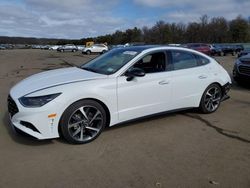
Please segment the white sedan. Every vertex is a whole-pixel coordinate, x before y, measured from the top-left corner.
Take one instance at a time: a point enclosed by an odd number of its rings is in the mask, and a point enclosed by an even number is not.
[[[8,108],[12,124],[16,130],[26,133],[38,139],[47,139],[59,137],[60,134],[69,142],[78,144],[90,142],[99,136],[105,126],[112,126],[122,122],[163,112],[191,108],[195,108],[199,107],[203,113],[211,113],[217,110],[221,101],[228,98],[227,93],[230,90],[231,80],[227,72],[212,58],[196,51],[184,48],[163,46],[135,46],[137,47],[118,48],[102,55],[79,67],[75,67],[53,70],[37,74],[27,78],[19,83],[11,89],[8,99]]]

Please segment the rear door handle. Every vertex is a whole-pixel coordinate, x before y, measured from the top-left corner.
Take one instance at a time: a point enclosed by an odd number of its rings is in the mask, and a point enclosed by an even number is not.
[[[206,79],[208,77],[205,75],[201,75],[197,78],[202,79]]]
[[[162,81],[157,82],[161,85],[164,85],[169,84],[169,81],[162,80]]]

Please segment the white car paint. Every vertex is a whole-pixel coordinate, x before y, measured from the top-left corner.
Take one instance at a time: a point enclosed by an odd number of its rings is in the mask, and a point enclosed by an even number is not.
[[[106,45],[102,44],[95,44],[89,47],[84,48],[82,52],[85,53],[89,53],[87,52],[94,53],[102,53],[108,51],[108,47]]]
[[[229,75],[214,59],[195,51],[186,48],[170,47],[157,47],[146,49],[113,74],[109,75],[105,75],[91,72],[74,67],[49,71],[37,74],[27,78],[20,82],[10,90],[10,95],[17,105],[19,112],[12,116],[11,121],[14,126],[23,131],[39,139],[46,139],[59,137],[58,128],[60,119],[64,111],[73,103],[82,99],[94,99],[102,102],[108,108],[110,115],[110,126],[125,121],[152,114],[181,108],[198,107],[203,93],[208,86],[212,83],[218,83],[222,86],[231,82]],[[207,58],[211,63],[203,66],[187,69],[146,74],[144,77],[135,77],[132,81],[128,82],[124,74],[127,70],[131,66],[146,54],[161,50],[181,50],[190,52]],[[62,93],[58,97],[41,107],[25,107],[20,103],[19,99],[24,96],[33,97],[46,95],[55,93]],[[26,121],[31,123],[38,129],[40,133],[34,131],[20,124],[21,121]],[[54,118],[47,117],[51,114],[56,114]]]
[[[50,45],[49,50],[58,50],[56,49],[62,46],[59,45],[53,45],[55,46],[51,46]]]

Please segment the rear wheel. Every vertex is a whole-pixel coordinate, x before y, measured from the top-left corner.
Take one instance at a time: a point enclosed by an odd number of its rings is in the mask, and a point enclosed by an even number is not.
[[[204,113],[211,113],[217,110],[219,107],[221,101],[222,95],[222,91],[219,85],[217,84],[212,84],[207,88],[203,94],[200,104],[200,110]]]
[[[91,51],[89,50],[85,52],[87,53],[86,54],[90,55],[91,53]]]
[[[102,54],[106,53],[106,50],[104,50],[103,49]]]
[[[68,142],[76,144],[82,144],[90,142],[97,138],[101,133],[106,124],[106,113],[103,107],[98,103],[94,101],[90,100],[83,100],[75,103],[68,107],[64,113],[61,119],[60,124],[62,133],[64,137]]]

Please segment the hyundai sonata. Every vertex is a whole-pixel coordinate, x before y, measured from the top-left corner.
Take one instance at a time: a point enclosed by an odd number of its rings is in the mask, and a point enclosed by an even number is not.
[[[8,99],[8,108],[12,124],[15,129],[19,130],[39,139],[47,139],[59,137],[61,134],[68,142],[78,144],[90,142],[99,136],[105,126],[112,126],[122,122],[163,112],[191,108],[195,108],[199,107],[203,113],[211,113],[217,110],[223,100],[227,98],[227,92],[230,90],[231,80],[227,72],[212,58],[194,50],[184,48],[163,46],[137,46],[135,47],[117,48],[94,59],[79,67],[64,68],[40,73],[27,78],[16,85],[11,90]]]

